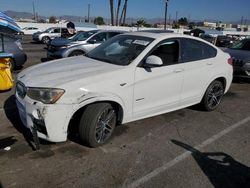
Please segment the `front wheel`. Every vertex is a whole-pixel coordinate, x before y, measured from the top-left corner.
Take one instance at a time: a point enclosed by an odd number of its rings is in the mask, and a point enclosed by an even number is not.
[[[80,136],[84,142],[88,144],[91,147],[97,147],[102,145],[106,143],[110,138],[113,132],[116,125],[117,119],[116,111],[115,110],[110,103],[97,103],[87,106],[87,107],[84,111],[81,118],[80,122],[79,131]]]
[[[51,39],[48,37],[46,36],[42,38],[42,42],[45,44],[48,44],[49,43]]]
[[[207,89],[203,98],[201,102],[201,105],[204,110],[208,111],[212,111],[216,109],[219,105],[224,94],[224,89],[223,85],[221,81],[216,80],[212,82]]]

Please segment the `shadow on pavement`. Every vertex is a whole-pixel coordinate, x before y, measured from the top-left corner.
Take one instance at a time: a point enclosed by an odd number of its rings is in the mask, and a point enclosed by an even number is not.
[[[233,83],[243,84],[248,83],[250,83],[250,77],[248,78],[234,77],[233,79]]]
[[[184,143],[174,140],[172,140],[173,143],[191,152],[193,157],[202,170],[206,175],[212,184],[215,188],[249,188],[250,186],[250,168],[242,164],[234,159],[230,156],[222,152],[201,152],[198,150]]]
[[[23,125],[19,116],[18,110],[16,106],[15,100],[15,96],[13,95],[12,95],[5,101],[4,106],[4,110],[7,117],[15,128],[21,133],[22,133],[25,139],[29,145],[32,149],[33,150],[35,150],[35,148],[33,144],[32,143],[33,140],[31,132]]]
[[[50,58],[41,58],[41,62],[47,62],[53,60]]]
[[[16,142],[17,142],[16,138],[15,140],[13,136],[9,137],[3,139],[0,139],[0,150],[12,145]]]

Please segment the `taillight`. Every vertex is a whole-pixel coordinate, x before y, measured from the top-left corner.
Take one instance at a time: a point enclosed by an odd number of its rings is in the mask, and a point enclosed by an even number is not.
[[[233,65],[233,59],[230,57],[228,60],[228,64]]]

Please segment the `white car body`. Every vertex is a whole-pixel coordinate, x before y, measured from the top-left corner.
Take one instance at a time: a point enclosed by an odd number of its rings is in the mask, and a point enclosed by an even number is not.
[[[26,27],[22,29],[22,32],[26,35],[32,35],[37,32],[40,32],[41,30],[37,28],[33,27]]]
[[[160,41],[170,38],[189,38],[195,40],[202,41],[211,46],[211,44],[207,43],[200,39],[189,36],[175,34],[149,33],[137,32],[139,33],[131,33],[126,35],[142,36],[154,38],[153,42],[149,44],[146,48],[132,63],[127,66],[121,66],[102,62],[85,57],[75,57],[58,60],[34,66],[22,71],[18,76],[18,81],[27,87],[61,88],[65,90],[64,95],[54,104],[44,104],[41,102],[33,100],[27,96],[21,98],[16,92],[17,104],[22,121],[26,127],[31,128],[33,125],[33,119],[39,119],[44,121],[47,131],[47,135],[38,131],[38,137],[55,142],[65,141],[67,138],[69,122],[74,114],[80,109],[89,104],[99,101],[110,101],[120,105],[123,113],[123,117],[120,123],[125,123],[165,113],[187,107],[201,102],[205,92],[208,87],[215,79],[222,78],[225,80],[225,92],[227,92],[232,82],[232,66],[226,62],[231,57],[214,46],[217,51],[217,56],[213,58],[186,63],[179,63],[175,65],[155,68],[150,72],[138,66],[142,60]]]

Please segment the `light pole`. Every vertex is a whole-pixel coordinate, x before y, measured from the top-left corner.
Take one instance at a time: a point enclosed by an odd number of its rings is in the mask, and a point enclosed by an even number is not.
[[[171,0],[165,0],[165,17],[164,26],[164,30],[166,30],[167,20],[167,14],[168,2]]]

